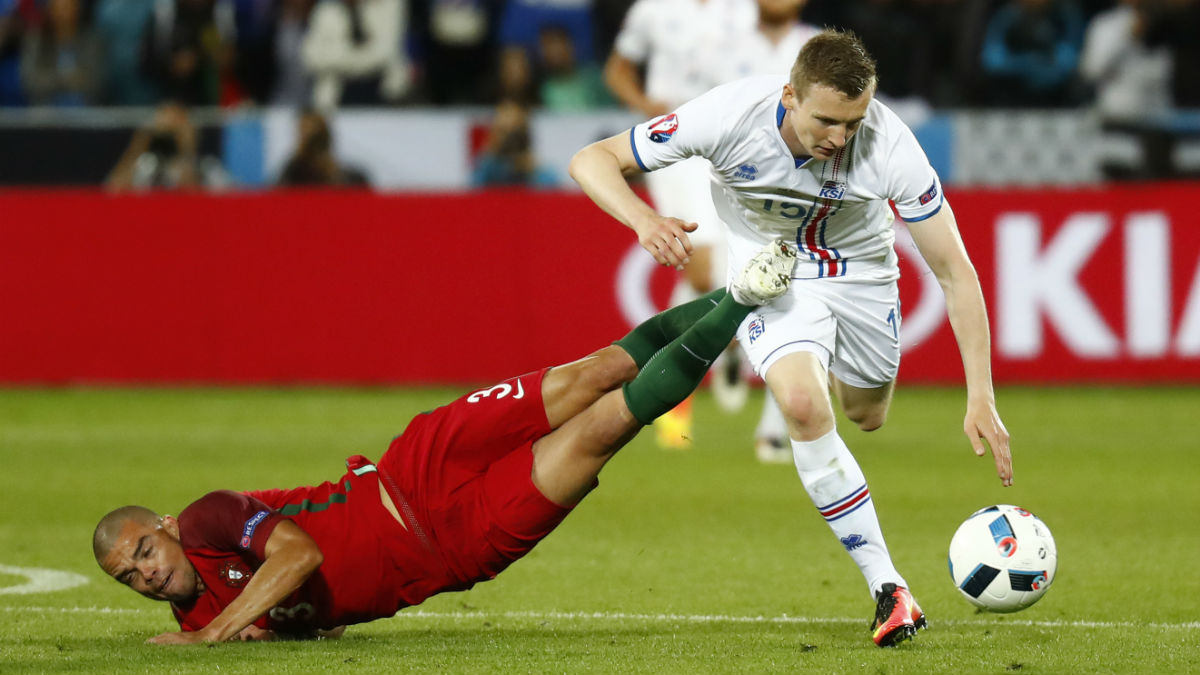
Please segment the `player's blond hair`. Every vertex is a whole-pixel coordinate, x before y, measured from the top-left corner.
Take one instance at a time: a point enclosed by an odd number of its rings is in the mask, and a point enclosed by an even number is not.
[[[792,68],[789,81],[797,97],[802,99],[811,85],[818,84],[830,87],[852,99],[857,98],[876,83],[876,63],[858,37],[851,31],[836,29],[826,29],[806,42],[800,51]]]

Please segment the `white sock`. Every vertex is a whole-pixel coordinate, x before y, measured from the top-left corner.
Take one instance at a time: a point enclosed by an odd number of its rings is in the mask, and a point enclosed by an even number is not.
[[[858,464],[835,429],[813,441],[792,441],[795,463],[801,480],[818,510],[862,572],[868,584],[873,599],[884,583],[891,582],[907,588],[907,583],[894,567],[885,543],[865,478]]]
[[[764,387],[765,393],[762,413],[755,432],[755,439],[777,438],[782,440],[789,438],[785,419],[769,387]]]

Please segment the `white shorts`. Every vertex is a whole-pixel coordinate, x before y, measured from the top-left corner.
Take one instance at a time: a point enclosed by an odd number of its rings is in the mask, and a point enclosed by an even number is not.
[[[896,379],[900,360],[899,330],[901,321],[898,288],[894,282],[868,282],[845,278],[795,279],[786,295],[756,310],[741,323],[737,337],[757,373],[764,378],[772,365],[783,356],[798,352],[811,352],[820,358],[824,367],[844,383],[861,388],[878,388]]]

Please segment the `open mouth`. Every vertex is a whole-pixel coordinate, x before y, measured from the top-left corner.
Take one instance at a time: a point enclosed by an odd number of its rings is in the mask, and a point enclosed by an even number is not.
[[[166,588],[172,580],[174,572],[172,572],[165,578],[163,582],[160,586],[158,590],[159,594],[164,594]]]

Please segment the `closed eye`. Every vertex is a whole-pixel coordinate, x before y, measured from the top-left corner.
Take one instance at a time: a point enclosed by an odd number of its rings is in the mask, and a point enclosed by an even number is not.
[[[817,116],[816,119],[825,126],[835,126],[841,124],[845,124],[847,130],[856,130],[861,124],[864,118],[843,122],[843,121],[831,118]]]

